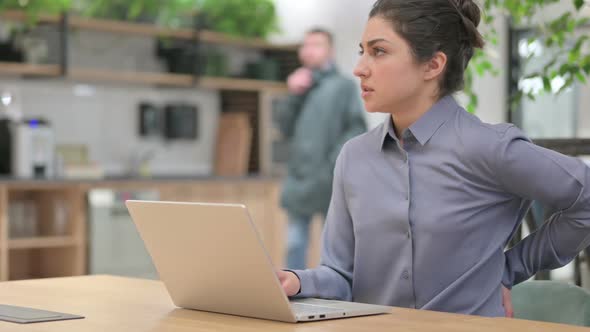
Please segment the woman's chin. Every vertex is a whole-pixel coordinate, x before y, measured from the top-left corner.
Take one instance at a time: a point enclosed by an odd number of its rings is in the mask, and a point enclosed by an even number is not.
[[[381,111],[376,107],[370,103],[365,102],[364,105],[366,112],[371,113],[380,113]]]

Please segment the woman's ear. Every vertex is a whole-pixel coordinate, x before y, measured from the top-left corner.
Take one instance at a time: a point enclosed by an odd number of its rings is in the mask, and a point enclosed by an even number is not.
[[[438,51],[440,52],[436,52],[432,59],[425,63],[425,74],[424,79],[428,81],[441,77],[444,72],[447,62],[447,57],[445,53]]]

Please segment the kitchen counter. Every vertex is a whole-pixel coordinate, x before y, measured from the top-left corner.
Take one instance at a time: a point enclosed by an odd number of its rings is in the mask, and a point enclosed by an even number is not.
[[[122,176],[109,176],[102,178],[76,179],[78,178],[21,178],[0,176],[0,184],[23,183],[37,182],[38,183],[85,183],[108,182],[117,182],[121,181],[126,182],[134,182],[157,181],[161,182],[172,181],[271,181],[280,180],[280,177],[272,176],[252,175],[231,177],[225,176],[206,175],[186,176],[162,176],[144,177]]]
[[[145,178],[123,177],[109,177],[102,179],[36,179],[0,178],[0,281],[44,277],[57,277],[88,274],[88,262],[89,234],[93,235],[90,221],[92,209],[88,194],[98,190],[128,194],[132,197],[134,193],[147,192],[154,193],[158,200],[168,201],[227,203],[245,204],[273,261],[279,266],[283,266],[284,250],[287,218],[280,207],[281,179],[272,177],[257,176],[235,177],[196,176],[192,177],[161,177]],[[17,225],[8,207],[15,203],[22,204],[34,204],[37,208],[39,233],[24,239],[17,239],[10,236],[10,224]],[[103,222],[98,222],[99,226],[111,223],[114,227],[129,228],[132,223],[120,221],[119,215],[109,212]],[[61,224],[58,220],[60,209],[67,214],[60,219],[65,221],[67,226],[59,226],[68,232],[57,233],[52,231]],[[131,251],[117,247],[107,239],[115,250],[121,250],[121,256]],[[111,232],[122,236],[127,233],[116,231]],[[319,253],[319,246],[310,250]],[[129,241],[124,238],[121,243],[125,244]],[[60,204],[65,204],[65,208],[60,208]]]
[[[41,189],[61,187],[79,187],[87,189],[101,187],[119,187],[123,186],[140,187],[180,185],[186,184],[219,182],[220,183],[242,183],[246,182],[271,183],[280,183],[282,178],[256,175],[237,177],[215,176],[201,175],[203,176],[166,176],[144,177],[113,176],[97,179],[79,179],[57,178],[44,179],[40,178],[26,178],[0,177],[0,186],[5,186],[13,188],[21,188],[32,189],[37,188]]]

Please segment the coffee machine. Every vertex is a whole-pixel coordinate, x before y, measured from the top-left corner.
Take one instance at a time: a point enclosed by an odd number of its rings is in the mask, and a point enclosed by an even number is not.
[[[12,144],[11,123],[11,119],[0,119],[0,176],[7,176],[11,175],[12,167]]]
[[[0,174],[10,176],[22,178],[50,178],[55,176],[55,140],[52,128],[46,120],[34,118],[36,119],[24,119],[16,121],[5,119],[0,120]]]

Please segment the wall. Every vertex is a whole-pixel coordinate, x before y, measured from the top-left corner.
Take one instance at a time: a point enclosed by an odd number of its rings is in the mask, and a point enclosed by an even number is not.
[[[25,116],[44,116],[54,125],[58,144],[83,144],[88,146],[91,159],[100,163],[110,175],[122,175],[130,171],[130,162],[141,154],[154,152],[154,157],[149,164],[152,173],[156,175],[183,175],[208,174],[211,170],[217,123],[220,110],[219,92],[193,88],[161,88],[153,86],[104,84],[81,84],[60,79],[4,79],[0,79],[0,87],[16,93]],[[153,55],[154,41],[149,38],[85,31],[74,31],[70,39],[69,61],[72,67],[87,67],[134,71],[162,71],[162,65]],[[155,139],[141,139],[137,133],[138,105],[142,100],[162,105],[168,102],[186,102],[199,106],[199,140],[185,141],[169,143]],[[49,38],[55,39],[55,33],[48,32]],[[50,58],[56,58],[55,52],[51,51]]]
[[[97,85],[79,84],[53,80],[37,80],[28,82],[3,80],[0,84],[19,94],[22,98],[21,103],[25,116],[41,116],[48,119],[54,126],[57,144],[83,144],[88,146],[91,159],[100,163],[109,174],[121,175],[126,173],[132,160],[148,152],[155,152],[150,168],[153,173],[158,175],[181,174],[207,174],[211,168],[215,131],[219,109],[218,93],[208,91],[201,91],[194,89],[160,89],[156,88],[124,85]],[[141,101],[148,101],[158,104],[181,101],[199,105],[199,140],[169,143],[160,140],[142,139],[137,135],[137,104]]]

